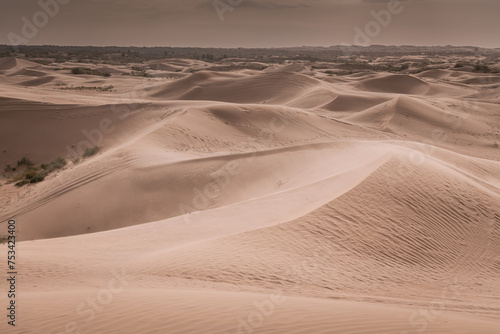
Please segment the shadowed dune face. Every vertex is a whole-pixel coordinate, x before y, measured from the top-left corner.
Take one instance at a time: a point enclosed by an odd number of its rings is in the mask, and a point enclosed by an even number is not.
[[[429,88],[429,84],[415,77],[406,75],[386,75],[388,76],[379,77],[371,79],[361,80],[359,86],[362,90],[380,92],[402,94],[408,94],[421,95],[426,93]]]
[[[229,58],[216,64],[184,59],[160,59],[141,64],[151,75],[141,78],[138,64],[127,65],[66,63],[42,65],[15,58],[0,58],[0,234],[6,233],[5,221],[13,216],[18,225],[24,318],[18,333],[63,333],[67,324],[75,322],[82,332],[221,333],[500,333],[500,126],[498,74],[474,73],[463,68],[433,68],[413,75],[363,71],[337,77],[315,62],[295,61],[281,64]],[[11,181],[30,168],[18,162],[25,156],[38,168],[62,156],[68,164],[45,176],[45,181],[18,187]],[[72,67],[92,68],[94,74],[72,75]],[[92,312],[87,300],[101,300],[113,297]],[[97,148],[96,154],[86,154],[87,149]],[[111,77],[95,74],[109,72]]]
[[[365,94],[352,95],[342,94],[337,97],[332,101],[326,105],[323,106],[324,109],[331,111],[339,111],[358,112],[363,111],[369,108],[387,101],[387,100],[391,98],[386,97],[382,97],[374,95],[370,96],[366,96]]]
[[[238,77],[233,75],[223,74],[217,74],[210,72],[197,72],[184,79],[179,80],[174,83],[167,84],[153,91],[151,97],[172,100],[203,100],[227,102],[240,103],[260,103],[283,104],[300,95],[321,85],[321,82],[305,75],[288,72],[281,72],[259,73],[247,76],[242,76]]]
[[[34,69],[40,68],[41,66],[42,65],[25,60],[12,57],[2,57],[4,58],[0,58],[0,71],[4,71],[2,72],[8,71],[13,72],[15,71],[26,70],[26,68],[32,68],[31,73],[37,73]]]

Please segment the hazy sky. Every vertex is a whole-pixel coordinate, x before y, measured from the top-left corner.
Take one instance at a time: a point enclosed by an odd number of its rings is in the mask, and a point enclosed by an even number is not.
[[[52,15],[43,14],[39,0],[0,0],[0,44],[11,44],[10,40],[29,44],[151,46],[253,47],[294,46],[326,46],[342,44],[355,44],[468,45],[490,47],[500,47],[500,0],[414,0],[402,1],[390,15],[382,15],[378,24],[372,13],[388,13],[388,0],[215,0],[142,0],[41,0],[42,3],[52,4],[47,11]],[[59,8],[52,6],[55,1],[62,3]],[[33,22],[38,31],[28,28]]]

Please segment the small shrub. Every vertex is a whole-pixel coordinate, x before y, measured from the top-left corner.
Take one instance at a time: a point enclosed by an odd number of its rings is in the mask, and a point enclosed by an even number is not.
[[[96,146],[92,147],[90,147],[86,149],[83,155],[83,157],[88,157],[92,156],[96,154],[100,151],[100,147]]]
[[[29,180],[30,183],[35,183],[42,182],[45,178],[47,174],[43,171],[37,171]]]
[[[60,169],[66,166],[67,165],[67,161],[65,159],[58,157],[60,158],[55,159],[51,164],[55,169]]]
[[[13,172],[17,169],[13,167],[9,164],[5,167],[4,171],[8,173],[11,172]]]
[[[49,164],[42,164],[40,167],[45,171],[48,173],[52,172],[52,171],[64,168],[67,164],[67,162],[65,159],[61,158],[57,158]]]
[[[44,181],[46,176],[52,172],[56,170],[64,168],[67,164],[66,160],[62,158],[58,158],[47,164],[41,164],[40,167],[35,167],[31,164],[24,172],[16,176],[9,180],[9,182],[17,182],[14,184],[18,187],[21,187],[27,184],[31,184],[40,182]]]
[[[24,166],[28,167],[33,166],[33,164],[28,158],[24,157],[22,159],[17,162],[17,166],[19,167],[20,166]]]
[[[82,74],[91,75],[95,75],[100,76],[109,77],[112,75],[108,72],[103,72],[96,70],[95,70],[88,68],[87,68],[76,67],[71,69],[71,73],[75,75],[84,75]]]
[[[91,90],[102,92],[111,92],[114,87],[113,85],[109,85],[109,86],[100,87],[96,86],[80,86],[72,87],[74,86],[60,88],[60,90],[69,90],[86,91],[86,90],[93,91]]]
[[[17,187],[21,187],[27,184],[32,183],[37,183],[43,181],[48,173],[38,168],[30,168],[15,178],[14,177],[13,181]]]
[[[16,185],[14,186],[21,187],[29,183],[29,181],[28,180],[24,180],[24,179],[20,181],[14,184]]]
[[[77,67],[75,69],[74,67],[71,71],[72,74],[77,75],[85,74],[85,73],[81,68]]]
[[[491,70],[487,65],[481,64],[476,64],[474,68],[474,72],[490,73],[491,71]]]
[[[44,180],[45,176],[45,172],[37,168],[29,168],[29,169],[25,171],[23,175],[23,179],[29,181],[29,183],[34,183],[39,182]]]
[[[408,64],[402,64],[399,70],[401,71],[408,70],[410,67],[410,65]]]

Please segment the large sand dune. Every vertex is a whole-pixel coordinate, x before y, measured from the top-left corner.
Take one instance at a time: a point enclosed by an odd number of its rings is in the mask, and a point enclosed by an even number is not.
[[[53,70],[60,65],[41,65],[17,58],[0,58],[0,167],[13,166],[24,156],[41,165],[62,156],[69,162],[65,168],[49,175],[44,182],[16,188],[5,173],[0,190],[0,232],[6,233],[6,220],[14,217],[18,226],[19,273],[18,325],[14,331],[1,321],[0,333],[69,333],[76,327],[83,333],[490,333],[500,333],[500,123],[498,77],[450,69],[430,70],[416,75],[367,72],[332,78],[302,62],[283,65],[224,61],[225,71],[206,70],[213,65],[201,61],[170,59],[148,62],[157,76],[153,78],[120,75],[128,70],[125,66],[103,65],[89,67],[114,74],[109,78],[72,74],[67,70]],[[82,158],[82,151],[97,144],[102,150],[96,155]],[[1,261],[2,274],[7,272],[6,261]],[[8,302],[2,291],[0,305]],[[112,85],[113,89],[95,89]]]

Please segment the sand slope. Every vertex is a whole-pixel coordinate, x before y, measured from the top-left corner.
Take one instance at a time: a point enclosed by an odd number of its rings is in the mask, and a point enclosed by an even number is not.
[[[0,57],[0,168],[27,156],[39,165],[62,156],[69,164],[40,183],[19,188],[4,181],[0,188],[0,232],[5,233],[6,220],[13,217],[18,223],[20,288],[18,327],[14,330],[1,321],[1,333],[62,333],[76,326],[84,333],[492,333],[500,332],[500,116],[495,98],[500,92],[490,84],[481,85],[485,75],[451,70],[433,70],[410,76],[368,72],[336,78],[308,74],[303,63],[274,65],[264,70],[260,63],[225,61],[225,71],[207,71],[208,64],[198,61],[167,59],[147,63],[160,78],[76,76],[20,59]],[[67,87],[114,85],[113,91],[59,89]],[[82,158],[80,153],[93,144],[103,147],[96,156]],[[125,71],[121,66],[105,65],[107,70]],[[0,305],[6,305],[6,295],[0,294]],[[8,248],[1,244],[0,253],[5,254]],[[8,271],[4,260],[0,270]]]

